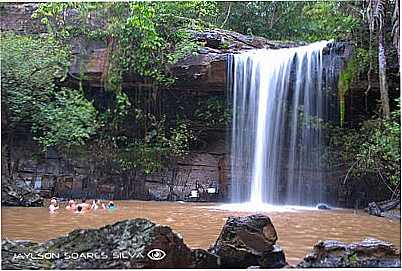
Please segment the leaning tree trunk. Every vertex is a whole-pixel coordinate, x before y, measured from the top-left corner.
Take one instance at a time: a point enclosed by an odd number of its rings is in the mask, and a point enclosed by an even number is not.
[[[382,109],[382,113],[384,117],[389,118],[390,114],[389,96],[388,93],[388,85],[386,79],[386,58],[385,54],[384,37],[383,29],[381,27],[378,32],[378,50],[379,72],[379,77],[380,89],[381,99]]]

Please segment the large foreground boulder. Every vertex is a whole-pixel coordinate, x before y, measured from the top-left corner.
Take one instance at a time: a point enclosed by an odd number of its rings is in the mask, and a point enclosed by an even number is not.
[[[17,206],[34,207],[38,207],[43,206],[43,198],[39,196],[39,195],[31,186],[27,185],[24,181],[18,180],[13,180],[9,178],[3,177],[2,180],[1,196],[2,196],[1,200],[2,206]]]
[[[366,268],[375,267],[379,268],[392,267],[400,267],[400,255],[393,245],[389,243],[380,240],[368,238],[360,242],[348,244],[332,240],[320,241],[314,245],[313,250],[306,256],[302,262],[297,265],[298,268],[353,268],[362,267]]]
[[[245,217],[229,217],[224,226],[220,235],[215,243],[208,251],[219,256],[222,268],[245,268],[253,266],[259,266],[262,268],[280,268],[286,265],[285,255],[283,251],[276,243],[278,237],[275,229],[269,217],[262,215],[253,215]]]
[[[39,244],[28,242],[15,242],[3,239],[2,246],[2,268],[7,269],[110,269],[145,268],[217,268],[218,258],[205,251],[197,250],[193,251],[185,245],[183,239],[166,226],[158,225],[146,219],[124,220],[98,229],[75,230],[65,236]]]

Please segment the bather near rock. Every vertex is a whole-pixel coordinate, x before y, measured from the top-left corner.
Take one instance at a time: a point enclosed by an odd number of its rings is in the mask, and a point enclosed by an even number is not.
[[[17,206],[34,207],[38,207],[43,206],[43,198],[38,195],[33,188],[28,185],[23,181],[13,180],[9,178],[2,177],[2,186],[1,190],[2,190],[1,196],[2,196],[1,202],[2,206]]]
[[[380,240],[369,238],[359,242],[348,244],[332,240],[320,241],[315,244],[313,250],[306,256],[302,262],[297,265],[298,268],[369,268],[374,267],[381,268],[400,267],[400,253],[396,250],[392,244]]]
[[[286,265],[285,255],[282,248],[275,244],[278,237],[275,229],[269,217],[262,215],[252,215],[245,217],[229,217],[221,232],[221,233],[214,245],[208,251],[220,257],[221,265],[222,268],[247,268],[253,266],[259,266],[262,268],[280,268]]]
[[[2,240],[2,268],[7,269],[111,269],[136,268],[216,268],[218,258],[205,251],[198,250],[193,251],[185,245],[182,239],[167,226],[157,225],[147,219],[135,219],[118,222],[112,225],[108,225],[99,229],[75,230],[65,236],[39,244],[28,242],[15,242],[7,240]]]

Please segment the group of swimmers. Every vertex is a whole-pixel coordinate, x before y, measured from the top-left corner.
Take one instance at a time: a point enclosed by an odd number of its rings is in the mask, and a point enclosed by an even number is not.
[[[95,210],[100,208],[101,209],[111,209],[116,208],[116,206],[114,202],[110,200],[107,204],[104,203],[100,200],[94,200],[93,199],[92,204],[87,203],[85,199],[83,199],[80,204],[79,202],[78,204],[75,200],[69,200],[65,208],[66,209],[72,211],[76,213],[82,213],[86,211]],[[49,213],[54,213],[60,208],[56,198],[52,198],[50,202],[49,209]]]

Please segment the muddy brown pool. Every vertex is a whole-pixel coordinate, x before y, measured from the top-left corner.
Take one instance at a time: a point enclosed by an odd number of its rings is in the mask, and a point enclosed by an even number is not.
[[[39,241],[40,242],[55,238],[64,235],[77,228],[95,228],[122,220],[137,218],[146,218],[160,224],[168,225],[181,234],[186,244],[193,248],[208,248],[216,239],[228,216],[241,216],[251,214],[247,212],[235,212],[214,209],[215,204],[163,202],[117,201],[118,208],[114,210],[98,210],[82,214],[76,214],[61,208],[56,214],[49,214],[46,208],[26,208],[12,207],[2,208],[2,238]],[[317,240],[332,239],[348,242],[357,241],[367,237],[372,237],[392,242],[400,250],[400,221],[370,216],[361,211],[357,212],[345,209],[338,209],[334,210],[303,210],[288,212],[259,212],[270,216],[278,233],[278,244],[284,248],[287,260],[291,265],[299,262],[310,250]]]

